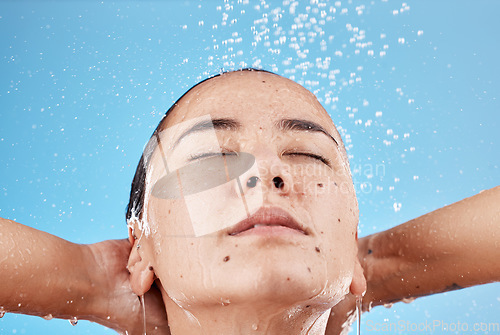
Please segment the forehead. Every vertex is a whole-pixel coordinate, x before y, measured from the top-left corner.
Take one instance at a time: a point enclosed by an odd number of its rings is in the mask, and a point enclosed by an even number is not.
[[[209,114],[214,118],[234,118],[243,123],[247,122],[266,124],[266,121],[275,121],[282,118],[293,118],[310,120],[320,124],[332,133],[338,133],[330,117],[312,93],[298,84],[290,80],[274,74],[258,71],[237,71],[220,75],[202,83],[186,94],[177,105],[168,119],[167,123],[163,128],[197,117]]]

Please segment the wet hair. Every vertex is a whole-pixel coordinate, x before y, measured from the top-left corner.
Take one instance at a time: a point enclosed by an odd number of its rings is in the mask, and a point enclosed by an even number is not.
[[[146,175],[149,163],[149,160],[157,145],[157,141],[152,139],[157,137],[165,125],[168,117],[186,95],[201,84],[207,81],[220,76],[225,73],[234,72],[248,71],[263,72],[273,74],[272,72],[264,70],[252,68],[245,68],[235,71],[230,71],[222,72],[201,81],[193,86],[188,90],[169,108],[151,136],[150,140],[145,148],[138,164],[136,170],[131,186],[131,190],[128,204],[126,210],[126,218],[127,222],[133,217],[141,219],[144,209],[146,182]]]

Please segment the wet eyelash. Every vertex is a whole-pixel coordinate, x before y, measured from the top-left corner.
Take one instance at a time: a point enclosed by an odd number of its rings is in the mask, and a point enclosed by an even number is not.
[[[327,159],[319,155],[314,154],[310,153],[300,152],[289,152],[291,153],[287,153],[283,154],[285,155],[304,156],[313,158],[314,159],[321,161],[321,162],[330,167],[331,167],[331,162]]]
[[[237,155],[237,153],[232,151],[225,151],[221,152],[210,152],[198,154],[194,154],[189,156],[188,161],[193,161],[199,159],[214,157],[219,156],[233,155]]]

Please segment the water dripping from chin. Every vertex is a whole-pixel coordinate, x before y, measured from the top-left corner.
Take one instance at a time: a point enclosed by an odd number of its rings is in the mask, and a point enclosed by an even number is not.
[[[361,335],[361,323],[362,305],[362,297],[357,297],[356,300],[356,305],[357,323],[357,335]]]
[[[143,335],[147,335],[146,320],[146,311],[145,304],[144,295],[141,295],[140,297],[141,303],[143,322]]]

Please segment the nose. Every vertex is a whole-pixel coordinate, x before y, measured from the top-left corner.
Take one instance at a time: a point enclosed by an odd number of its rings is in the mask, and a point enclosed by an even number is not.
[[[287,195],[291,192],[292,188],[293,179],[288,166],[283,163],[276,153],[270,152],[263,153],[261,152],[256,158],[259,174],[257,175],[250,175],[246,180],[246,185],[248,189],[260,186],[263,192],[276,192],[281,195]]]
[[[285,187],[285,182],[282,177],[278,176],[277,176],[272,179],[272,183],[276,189],[281,190]],[[260,182],[260,178],[257,176],[252,176],[247,180],[246,185],[249,188],[253,188],[257,186],[258,182]]]
[[[277,176],[273,178],[272,181],[275,187],[275,188],[279,189],[283,189],[285,185],[284,180],[279,176]]]
[[[283,189],[285,186],[285,181],[279,176],[277,176],[273,178],[272,182],[275,188],[276,188],[279,190]],[[257,186],[257,184],[260,180],[260,178],[256,176],[251,176],[247,181],[247,187],[249,188],[253,188]]]

